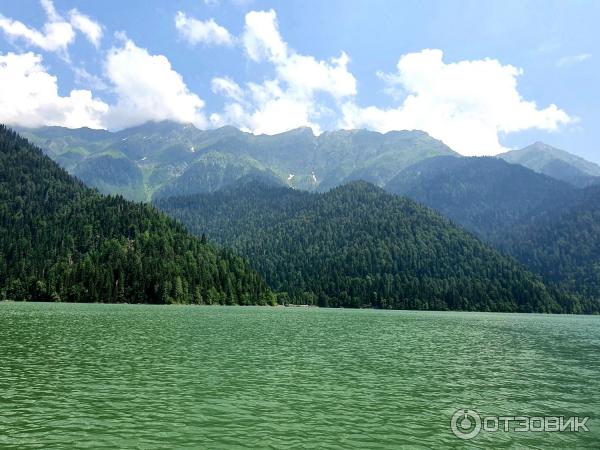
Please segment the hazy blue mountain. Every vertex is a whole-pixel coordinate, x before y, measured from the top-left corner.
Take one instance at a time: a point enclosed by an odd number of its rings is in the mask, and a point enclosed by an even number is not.
[[[530,169],[535,171],[569,183],[578,187],[583,187],[600,182],[600,166],[568,152],[550,146],[541,142],[537,142],[523,149],[511,151],[498,155],[498,157],[512,163],[522,165]]]
[[[567,203],[571,200],[576,189],[566,183],[535,172],[519,165],[511,164],[499,159],[487,157],[460,158],[448,156],[427,159],[413,165],[404,170],[386,184],[385,188],[390,192],[406,196],[435,209],[459,224],[485,238],[491,238],[494,234],[503,232],[537,210]]]
[[[100,168],[93,184],[106,192],[119,192],[129,198],[139,199],[140,192],[149,200],[156,192],[158,196],[210,191],[225,185],[252,172],[277,179],[291,187],[307,190],[325,190],[351,180],[365,179],[382,186],[401,170],[425,158],[443,155],[457,155],[450,148],[421,131],[396,131],[383,134],[365,130],[344,130],[328,132],[315,136],[310,128],[300,128],[275,135],[253,135],[228,126],[212,130],[198,130],[194,126],[169,122],[149,123],[114,133],[87,129],[73,130],[57,127],[47,127],[36,129],[22,129],[22,134],[38,145],[52,158],[70,172],[77,174],[84,168],[88,173],[93,170],[95,164],[107,164],[107,160],[94,157],[107,152],[126,158],[142,172],[143,186],[138,187],[136,175],[135,189],[113,181],[113,171]],[[105,173],[110,179],[102,179]]]
[[[311,193],[284,187],[272,187],[254,182],[242,186],[234,185],[214,193],[162,199],[154,203],[162,210],[183,223],[197,236],[206,235],[246,256],[274,289],[288,292],[294,300],[324,306],[430,309],[453,309],[515,311],[570,311],[570,306],[543,285],[540,279],[435,212],[409,199],[395,196],[367,182],[353,182],[336,188],[326,193]]]

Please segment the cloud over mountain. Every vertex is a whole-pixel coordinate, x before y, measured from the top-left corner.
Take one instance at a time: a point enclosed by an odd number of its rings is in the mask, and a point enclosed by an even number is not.
[[[61,94],[62,72],[60,80],[42,64],[43,55],[31,53],[0,53],[0,82],[5,93],[0,102],[3,107],[0,116],[5,123],[31,126],[56,125],[119,129],[149,121],[171,120],[205,127],[229,124],[257,134],[274,134],[302,126],[311,127],[315,133],[332,128],[367,128],[383,132],[404,129],[421,129],[463,154],[488,155],[506,151],[500,139],[507,134],[528,130],[555,131],[577,120],[555,104],[539,105],[520,94],[518,83],[522,69],[492,58],[445,61],[442,49],[428,49],[400,55],[395,71],[377,74],[384,84],[383,95],[376,99],[359,95],[359,81],[351,69],[351,58],[342,48],[337,54],[316,57],[293,48],[283,36],[275,9],[244,13],[241,31],[236,36],[212,17],[202,21],[180,10],[170,16],[174,45],[182,40],[197,48],[188,48],[200,57],[207,46],[220,47],[245,64],[246,69],[234,73],[219,66],[199,64],[202,70],[197,73],[181,72],[182,58],[169,59],[169,45],[145,47],[138,36],[135,41],[119,30],[108,46],[104,26],[76,8],[61,16],[50,0],[40,0],[46,21],[40,30],[0,14],[0,28],[11,43],[35,48],[41,52],[56,53],[65,62],[70,61],[69,48],[81,34],[94,46],[86,46],[94,55],[96,71],[78,60],[70,66],[75,84],[88,88],[71,90],[69,95]],[[588,53],[560,60],[557,64],[564,67],[589,58]]]
[[[5,55],[0,55],[0,122],[9,124],[33,127],[48,125],[57,125],[75,128],[80,127],[103,128],[105,124],[104,119],[109,107],[105,102],[93,96],[92,92],[88,90],[72,90],[68,96],[61,96],[58,91],[57,78],[49,73],[42,63],[42,59],[40,55],[29,52],[21,54],[9,53]]]
[[[330,101],[336,104],[342,99],[356,95],[356,79],[348,69],[349,58],[343,51],[338,58],[332,58],[328,61],[318,60],[312,56],[298,53],[289,47],[280,34],[275,10],[268,11],[252,11],[245,15],[245,27],[241,38],[245,54],[254,63],[268,63],[274,70],[274,77],[266,80],[261,83],[247,82],[244,88],[229,78],[226,90],[222,77],[213,78],[213,89],[226,95],[228,99],[223,112],[210,115],[214,126],[229,123],[256,133],[272,134],[303,126],[309,126],[316,132],[320,131],[319,119],[323,116],[331,113]],[[321,95],[325,95],[328,102],[317,99]]]
[[[202,112],[204,102],[200,97],[189,90],[181,75],[173,69],[169,60],[163,55],[152,55],[146,49],[138,47],[132,40],[126,38],[121,46],[112,48],[108,53],[106,60],[106,75],[110,82],[117,97],[117,103],[112,105],[106,115],[105,122],[107,127],[116,129],[139,124],[148,121],[174,120],[180,122],[192,123],[201,128],[207,125],[205,118]]]
[[[503,65],[495,59],[471,60],[448,63],[443,62],[443,52],[438,49],[426,49],[419,52],[403,55],[397,65],[397,72],[383,76],[389,86],[400,89],[406,94],[400,104],[387,108],[373,106],[361,107],[351,101],[344,105],[341,125],[346,128],[366,127],[381,131],[400,129],[422,129],[461,153],[469,155],[495,154],[505,150],[499,141],[499,133],[510,133],[528,129],[555,130],[561,125],[570,123],[573,119],[565,112],[553,104],[540,110],[534,102],[523,99],[517,88],[517,79],[524,71],[511,65]]]

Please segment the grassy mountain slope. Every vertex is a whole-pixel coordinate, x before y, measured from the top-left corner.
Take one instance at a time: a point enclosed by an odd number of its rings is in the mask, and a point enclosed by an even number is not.
[[[127,198],[137,201],[143,201],[146,197],[144,189],[144,181],[143,174],[139,167],[133,162],[120,154],[115,154],[108,152],[105,152],[95,155],[80,162],[73,170],[73,174],[83,181],[87,185],[98,189],[101,193],[108,194],[120,194]]]
[[[197,187],[193,187],[189,178],[178,181],[192,165],[202,162],[207,155],[219,155],[223,158],[236,157],[243,176],[260,165],[261,169],[279,178],[282,182],[298,189],[313,190],[326,190],[350,180],[365,179],[381,186],[401,170],[427,157],[456,154],[441,142],[420,131],[402,131],[383,134],[364,130],[343,130],[328,132],[316,137],[310,128],[300,128],[275,135],[253,135],[229,126],[212,130],[198,130],[192,126],[168,122],[146,124],[114,133],[86,129],[76,130],[56,127],[22,130],[27,137],[44,149],[47,154],[73,173],[77,167],[98,154],[110,150],[123,155],[143,173],[143,191],[149,200],[155,192],[162,191],[157,196],[205,191],[206,178],[220,178],[223,167],[219,164],[213,165],[217,174],[205,174]],[[131,187],[115,185],[109,180],[95,180],[95,186],[110,186],[109,192],[118,192],[132,199]],[[223,181],[235,181],[235,173],[231,171],[231,177],[224,177]],[[88,162],[92,167],[101,160]]]
[[[205,154],[198,160],[188,167],[182,174],[165,185],[154,194],[153,199],[178,195],[189,195],[207,192],[213,192],[234,183],[242,178],[254,177],[258,179],[272,180],[276,183],[284,183],[274,174],[257,161],[250,158],[215,152]]]

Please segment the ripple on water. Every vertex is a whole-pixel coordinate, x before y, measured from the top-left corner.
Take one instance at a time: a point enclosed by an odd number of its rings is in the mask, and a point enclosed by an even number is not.
[[[450,416],[459,408],[470,407],[489,415],[591,415],[590,433],[483,433],[472,443],[477,446],[546,448],[550,447],[597,448],[600,444],[598,379],[600,375],[600,319],[596,317],[284,308],[234,307],[181,307],[2,303],[0,309],[0,448],[45,448],[77,445],[86,448],[242,447],[305,448],[460,447],[464,444],[449,431]]]

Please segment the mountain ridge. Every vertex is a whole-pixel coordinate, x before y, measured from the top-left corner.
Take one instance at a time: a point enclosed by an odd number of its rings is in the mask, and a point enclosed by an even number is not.
[[[457,154],[444,144],[420,130],[381,133],[364,129],[327,131],[316,136],[311,128],[303,127],[272,135],[255,135],[230,126],[209,130],[199,130],[192,125],[165,121],[156,123],[151,122],[128,129],[112,132],[100,130],[76,130],[53,127],[34,129],[21,129],[24,134],[71,173],[77,173],[79,166],[96,153],[109,151],[121,153],[139,167],[143,174],[143,188],[137,190],[135,200],[139,200],[140,191],[147,201],[158,191],[171,184],[205,153],[219,153],[248,158],[257,161],[283,182],[295,188],[309,190],[325,190],[353,179],[365,178],[381,186],[402,169],[422,159],[434,156]],[[95,180],[83,179],[107,193],[119,192],[119,183],[110,179]]]

